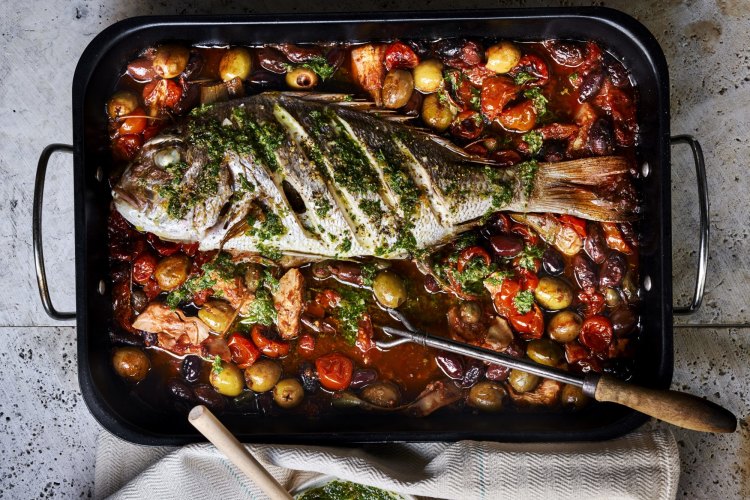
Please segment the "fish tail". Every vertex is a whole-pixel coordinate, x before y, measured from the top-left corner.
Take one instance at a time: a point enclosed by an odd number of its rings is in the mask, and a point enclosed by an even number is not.
[[[578,159],[556,163],[539,163],[537,171],[533,177],[533,188],[529,196],[525,211],[532,212],[547,212],[567,214],[598,221],[621,222],[633,221],[639,217],[638,196],[630,176],[631,162],[624,157],[610,156]]]

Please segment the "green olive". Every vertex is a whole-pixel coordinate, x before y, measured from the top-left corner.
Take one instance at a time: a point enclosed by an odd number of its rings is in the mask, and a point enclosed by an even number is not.
[[[148,356],[140,349],[133,347],[122,347],[115,349],[113,354],[112,363],[117,374],[121,377],[131,382],[139,382],[145,378],[150,368],[150,362]]]
[[[416,89],[423,93],[433,93],[440,89],[443,85],[443,64],[439,61],[435,59],[430,59],[420,62],[414,69],[414,85]]]
[[[379,272],[374,279],[373,284],[373,291],[375,296],[379,303],[388,308],[398,308],[406,299],[407,292],[403,281],[394,273],[387,270]]]
[[[622,300],[619,293],[616,289],[612,288],[606,288],[604,295],[605,295],[605,303],[610,307],[615,307],[619,305]]]
[[[563,386],[561,393],[561,403],[565,406],[575,409],[579,409],[586,405],[589,399],[583,392],[582,388],[567,384]]]
[[[557,342],[564,343],[570,342],[576,339],[580,333],[583,322],[582,318],[574,312],[568,310],[559,312],[551,318],[547,326],[547,331],[550,337]]]
[[[240,395],[245,385],[242,372],[237,366],[232,363],[222,362],[220,371],[213,369],[210,374],[209,380],[212,386],[221,394],[226,396],[233,397]]]
[[[319,83],[319,77],[313,70],[303,67],[298,67],[287,73],[285,78],[287,85],[293,89],[300,90],[306,90],[314,88]]]
[[[386,381],[387,382],[375,382],[364,387],[361,392],[361,395],[364,400],[376,406],[386,408],[393,408],[399,405],[401,401],[401,394],[399,389],[394,383]]]
[[[288,378],[279,381],[273,389],[273,397],[275,402],[282,408],[292,408],[298,406],[302,401],[304,397],[304,389],[298,380],[293,378]]]
[[[499,74],[503,74],[508,72],[517,65],[521,57],[521,52],[514,44],[504,41],[489,47],[486,52],[487,61],[486,68]]]
[[[494,412],[498,411],[502,408],[504,400],[507,396],[507,392],[503,386],[493,381],[480,381],[471,388],[468,395],[467,401],[469,405],[483,411]]]
[[[170,291],[179,287],[184,284],[188,277],[191,262],[187,256],[180,254],[176,254],[162,259],[157,265],[154,274],[156,280],[160,288],[164,291]]]
[[[532,360],[538,363],[549,366],[555,366],[559,363],[563,356],[563,352],[560,345],[548,339],[536,339],[529,342],[526,353]]]
[[[452,110],[448,105],[441,103],[437,94],[430,94],[424,98],[422,106],[422,119],[426,125],[438,131],[444,131],[449,127],[454,117]]]
[[[541,380],[538,376],[518,370],[514,369],[509,373],[508,381],[514,390],[519,393],[528,392],[534,390]]]
[[[134,93],[127,91],[118,91],[110,98],[107,104],[107,113],[109,117],[113,119],[127,115],[133,112],[138,106],[138,98]]]
[[[539,305],[548,310],[560,310],[566,308],[572,303],[573,295],[571,287],[564,281],[555,277],[546,276],[541,278],[535,291],[535,299]]]
[[[167,79],[174,78],[184,71],[187,65],[189,58],[189,50],[185,47],[177,45],[164,45],[157,48],[153,60],[153,67],[156,73],[161,77]]]
[[[268,359],[261,359],[245,370],[245,379],[248,387],[253,391],[259,393],[266,392],[272,389],[280,379],[282,372],[281,366],[277,363]]]
[[[481,306],[477,303],[473,301],[467,301],[461,303],[459,311],[462,320],[466,323],[470,324],[474,324],[478,323],[481,319],[482,314],[482,310]]]
[[[206,302],[198,312],[198,316],[213,332],[223,333],[228,329],[235,316],[235,312],[231,305],[225,301],[212,299]]]
[[[382,93],[383,104],[385,108],[396,109],[405,106],[411,97],[414,89],[414,79],[409,71],[399,69],[389,72],[386,76],[383,84]]]
[[[242,47],[236,47],[227,51],[222,57],[219,64],[219,74],[221,79],[226,82],[238,78],[242,80],[247,78],[251,69],[251,59],[249,51]]]
[[[261,283],[262,275],[262,267],[256,264],[248,264],[244,276],[244,281],[247,288],[249,292],[254,293],[257,291]]]

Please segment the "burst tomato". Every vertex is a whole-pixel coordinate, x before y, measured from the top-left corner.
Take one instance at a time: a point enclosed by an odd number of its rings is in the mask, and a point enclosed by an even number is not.
[[[172,108],[178,103],[182,95],[182,90],[180,86],[172,80],[164,79],[160,79],[147,84],[143,90],[143,99],[145,104],[150,107],[155,107],[159,109]]]
[[[315,363],[321,385],[325,388],[334,391],[339,391],[347,389],[351,382],[353,367],[353,362],[347,357],[337,353],[332,353],[316,359]]]
[[[137,134],[141,134],[144,130],[146,128],[147,122],[144,109],[139,107],[127,116],[122,118],[118,130],[118,135]]]
[[[392,69],[415,68],[419,63],[419,59],[415,52],[407,45],[399,41],[397,41],[390,44],[385,51],[385,67],[387,71],[391,71]]]
[[[507,109],[501,112],[497,117],[498,122],[507,130],[517,132],[527,132],[533,128],[536,123],[536,108],[531,100],[526,100]]]
[[[489,266],[491,262],[491,258],[485,249],[479,246],[474,246],[464,249],[460,254],[457,263],[457,269],[459,272],[463,272],[468,262],[475,258],[481,258],[485,263],[485,265]]]
[[[560,215],[558,219],[561,223],[570,227],[577,233],[580,237],[585,239],[587,236],[586,221],[577,217],[569,215]]]
[[[149,281],[155,270],[157,265],[157,260],[155,256],[148,252],[143,252],[133,261],[132,275],[133,281],[143,285]]]
[[[490,121],[495,120],[500,114],[505,106],[517,95],[519,88],[509,78],[502,76],[494,76],[484,80],[480,94],[481,112]]]
[[[303,334],[305,335],[300,336],[298,340],[298,347],[300,351],[304,354],[309,354],[313,352],[315,348],[315,338],[308,334]]]
[[[613,328],[609,319],[603,316],[593,316],[584,320],[579,337],[580,342],[594,352],[600,353],[607,352],[612,341],[613,335]]]
[[[129,161],[134,159],[143,144],[143,140],[140,135],[132,134],[123,135],[115,139],[112,147],[113,151],[113,155],[116,159],[121,160]]]
[[[143,290],[147,297],[149,301],[153,300],[155,298],[162,292],[161,288],[155,280],[151,278],[143,285]]]
[[[228,347],[231,354],[231,360],[241,369],[249,368],[260,356],[260,352],[256,346],[248,339],[238,333],[232,333],[228,339]]]
[[[259,350],[265,355],[272,358],[284,357],[290,352],[290,344],[287,342],[274,340],[266,336],[263,327],[259,325],[255,325],[250,333],[253,341]]]
[[[535,303],[527,314],[519,315],[512,315],[509,317],[509,321],[516,332],[525,340],[538,339],[542,337],[544,333],[544,324],[543,315],[539,307]]]
[[[146,238],[148,242],[160,255],[165,256],[169,256],[174,254],[180,250],[180,244],[173,242],[167,242],[162,240],[158,237],[152,233],[147,233]]]

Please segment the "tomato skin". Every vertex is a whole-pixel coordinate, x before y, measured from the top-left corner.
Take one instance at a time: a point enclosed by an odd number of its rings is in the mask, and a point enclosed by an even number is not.
[[[112,148],[114,157],[119,160],[124,160],[128,161],[133,160],[139,151],[143,143],[143,139],[140,135],[132,134],[127,134],[119,137],[114,140]]]
[[[144,130],[146,128],[147,122],[143,108],[138,107],[131,113],[129,115],[122,118],[118,131],[119,135],[136,134],[141,134]]]
[[[194,243],[184,243],[180,244],[180,251],[188,256],[193,257],[198,250],[199,246],[199,241]]]
[[[261,353],[255,345],[248,339],[238,333],[234,333],[229,336],[227,344],[231,355],[231,360],[236,364],[238,368],[243,369],[247,368],[253,364],[259,358]]]
[[[133,281],[142,285],[148,282],[155,270],[157,265],[157,260],[155,256],[149,252],[144,252],[137,257],[133,263],[132,274]]]
[[[353,371],[353,362],[348,358],[338,353],[331,353],[317,359],[315,363],[320,383],[322,387],[334,391],[339,391],[347,389],[350,385]]]
[[[527,132],[533,128],[536,123],[536,109],[532,101],[527,100],[502,111],[497,117],[498,122],[507,130],[518,132]]]
[[[214,290],[210,288],[206,288],[197,292],[193,295],[192,301],[195,305],[200,306],[204,305],[210,297],[214,294]]]
[[[173,108],[179,101],[182,96],[182,88],[172,80],[160,79],[147,84],[143,90],[143,99],[145,104],[150,107],[156,107],[161,109],[166,108]]]
[[[330,289],[326,289],[319,293],[316,297],[316,301],[324,310],[328,310],[337,307],[341,301],[341,297],[339,293],[334,290]]]
[[[413,50],[407,45],[399,41],[395,41],[388,46],[385,52],[385,67],[387,71],[391,71],[393,69],[401,69],[406,68],[411,69],[415,67],[419,64],[419,58]]]
[[[519,314],[515,307],[514,300],[517,293],[521,291],[521,287],[518,281],[505,278],[502,283],[499,292],[493,297],[493,301],[498,314],[507,318],[507,317]]]
[[[597,292],[588,293],[584,291],[579,291],[577,295],[577,300],[584,306],[580,309],[584,317],[589,317],[597,315],[603,311],[605,306],[605,296]]]
[[[149,301],[153,300],[155,298],[162,292],[161,288],[156,281],[152,277],[143,285],[143,290],[147,297]]]
[[[255,325],[251,332],[251,338],[259,350],[265,355],[272,358],[276,358],[283,357],[289,354],[290,349],[290,345],[288,342],[272,340],[265,335],[263,327],[259,325]]]
[[[308,334],[304,334],[299,337],[298,342],[298,349],[304,354],[309,354],[313,352],[315,348],[315,338]]]
[[[538,56],[531,54],[527,54],[522,56],[518,63],[509,73],[515,78],[520,73],[524,72],[536,77],[535,79],[525,83],[524,87],[542,86],[542,85],[546,84],[549,78],[549,71],[544,61]]]
[[[607,352],[612,342],[613,334],[613,328],[609,319],[603,316],[593,316],[584,320],[579,337],[580,342],[594,352],[600,353]]]
[[[147,233],[146,238],[149,244],[162,256],[170,256],[176,253],[180,250],[180,244],[173,242],[167,242],[162,240],[158,237],[152,233]]]
[[[459,272],[463,272],[468,262],[477,257],[482,259],[488,267],[491,262],[491,257],[485,249],[479,246],[472,246],[461,251],[457,263],[457,269]]]
[[[519,88],[508,78],[504,76],[496,76],[487,78],[483,82],[480,94],[481,110],[482,114],[490,121],[494,121],[501,113],[503,109],[519,92]]]
[[[371,320],[369,314],[365,314],[359,322],[357,336],[355,344],[362,352],[366,352],[373,348],[374,344],[372,340],[373,334],[373,329]]]
[[[577,233],[580,237],[585,239],[587,236],[586,221],[577,217],[569,215],[560,215],[558,218],[561,223],[570,227]]]
[[[525,340],[538,339],[542,337],[544,333],[544,324],[543,315],[539,307],[535,303],[527,314],[519,315],[512,315],[508,318],[511,325],[518,334]]]
[[[616,223],[601,222],[601,226],[605,234],[606,242],[609,248],[616,250],[627,255],[633,254],[633,251],[625,241]]]
[[[535,291],[539,283],[539,279],[537,275],[533,272],[529,270],[521,267],[518,271],[522,290],[528,290]],[[534,259],[536,263],[539,259]]]
[[[522,237],[526,245],[532,246],[536,246],[539,242],[539,237],[536,232],[530,230],[527,226],[520,224],[515,223],[511,226],[510,231],[511,233],[516,234]]]

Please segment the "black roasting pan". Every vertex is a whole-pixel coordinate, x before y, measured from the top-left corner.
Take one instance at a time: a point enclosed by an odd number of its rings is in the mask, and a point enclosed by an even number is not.
[[[35,195],[34,234],[38,281],[45,310],[55,319],[77,318],[79,380],[83,398],[94,416],[107,430],[131,442],[155,445],[175,445],[204,440],[182,415],[155,409],[132,396],[110,366],[110,345],[106,329],[112,315],[108,275],[106,227],[110,195],[106,173],[112,160],[103,107],[128,61],[148,45],[169,41],[208,44],[255,44],[274,42],[367,41],[400,38],[436,38],[466,36],[482,36],[524,40],[551,38],[594,39],[626,65],[639,88],[639,166],[647,173],[640,186],[644,202],[644,214],[640,229],[646,236],[641,256],[643,340],[638,350],[636,383],[664,389],[670,385],[673,365],[672,342],[672,290],[671,275],[670,156],[668,69],[662,52],[654,37],[636,20],[617,11],[603,8],[567,8],[454,12],[260,16],[144,17],[127,19],[105,29],[87,46],[77,66],[73,83],[73,146],[48,145],[40,158]],[[621,435],[641,425],[648,418],[629,409],[609,404],[595,404],[578,413],[508,412],[495,415],[476,415],[439,412],[423,420],[393,415],[345,415],[309,420],[297,416],[268,418],[225,414],[221,419],[242,441],[277,443],[329,443],[474,440],[517,441],[601,440]],[[51,304],[45,276],[41,242],[41,207],[47,159],[57,150],[74,153],[76,284],[76,313],[59,313]],[[699,172],[703,165],[699,145],[689,137],[682,137],[693,149]],[[692,310],[699,306],[704,266],[700,266]],[[701,258],[707,258],[707,224],[703,224]],[[700,190],[702,208],[707,203],[704,190]],[[701,222],[708,222],[704,211]]]

